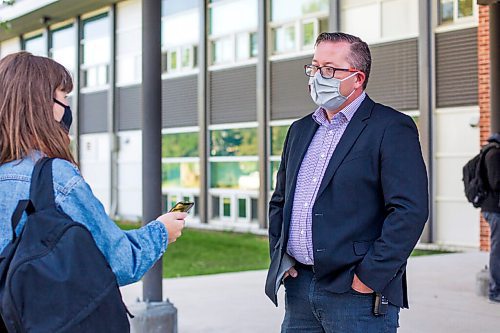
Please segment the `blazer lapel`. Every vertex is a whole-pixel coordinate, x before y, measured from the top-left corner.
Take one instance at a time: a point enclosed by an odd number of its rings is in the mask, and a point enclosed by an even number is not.
[[[366,121],[370,116],[374,103],[367,95],[349,123],[338,144],[329,162],[317,194],[317,198],[320,196],[330,182],[336,171],[347,154],[348,153],[367,124]]]

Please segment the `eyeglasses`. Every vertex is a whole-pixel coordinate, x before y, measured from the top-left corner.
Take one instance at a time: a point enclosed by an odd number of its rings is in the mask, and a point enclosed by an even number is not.
[[[318,66],[310,64],[308,65],[304,65],[305,75],[309,77],[314,77],[317,71],[319,70],[322,77],[326,79],[330,79],[334,77],[336,71],[351,72],[358,72],[358,70],[353,68],[347,68],[349,69],[341,68],[337,68],[329,66]]]

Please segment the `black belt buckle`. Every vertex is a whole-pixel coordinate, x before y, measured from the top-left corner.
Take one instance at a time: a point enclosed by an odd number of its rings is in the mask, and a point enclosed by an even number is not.
[[[374,297],[373,312],[374,316],[379,316],[387,314],[388,308],[388,302],[387,298],[380,293],[374,293]]]

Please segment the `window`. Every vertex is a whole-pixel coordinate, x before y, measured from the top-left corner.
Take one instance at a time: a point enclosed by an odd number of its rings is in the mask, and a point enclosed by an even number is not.
[[[341,30],[359,37],[368,43],[378,43],[391,40],[415,37],[418,35],[418,14],[418,0],[364,0],[352,1],[342,0],[341,7]],[[358,23],[363,21],[363,25]]]
[[[235,129],[213,130],[210,132],[211,146],[210,156],[257,156],[257,128],[241,128],[239,129]]]
[[[199,18],[200,12],[198,6],[199,1],[191,0],[184,1],[170,0],[162,0],[162,73],[180,73],[193,70],[197,65],[197,46],[199,42]]]
[[[74,25],[70,25],[57,29],[51,30],[50,33],[51,35],[49,49],[49,56],[56,61],[60,63],[74,75],[74,72],[76,68],[76,43],[75,41],[76,37],[75,33],[76,33]]]
[[[116,82],[118,86],[137,84],[141,82],[142,78],[142,28],[141,5],[139,1],[126,1],[117,3],[116,20]]]
[[[271,4],[271,24],[273,43],[273,53],[276,54],[290,53],[313,49],[315,40],[319,33],[328,31],[329,0],[301,0],[292,2],[283,0],[273,0]]]
[[[211,188],[255,190],[259,188],[259,177],[257,147],[257,130],[254,126],[250,128],[237,128],[210,130],[210,176]]]
[[[258,52],[257,37],[257,28],[258,20],[257,5],[257,0],[236,0],[220,2],[212,0],[209,6],[209,21],[210,23],[209,34],[211,53],[211,64],[223,64],[239,62],[251,59],[256,57]]]
[[[473,17],[475,9],[475,4],[473,0],[439,0],[439,20],[440,24],[449,24],[469,19]]]
[[[88,19],[83,22],[83,38],[82,42],[83,48],[82,67],[82,87],[96,88],[106,86],[109,82],[110,43],[110,24],[108,15],[107,13]]]
[[[281,159],[281,156],[285,139],[290,125],[281,125],[277,126],[271,126],[271,146],[270,167],[271,189],[274,190],[276,183],[276,179]]]
[[[198,132],[183,132],[179,133],[167,133],[162,135],[162,160],[163,164],[162,171],[162,187],[166,189],[179,188],[189,188],[194,189],[199,188],[200,171],[199,167],[198,148],[198,142],[199,136]]]
[[[33,54],[33,55],[42,56],[47,56],[47,54],[46,39],[44,35],[40,34],[29,38],[24,39],[23,44],[23,49]]]

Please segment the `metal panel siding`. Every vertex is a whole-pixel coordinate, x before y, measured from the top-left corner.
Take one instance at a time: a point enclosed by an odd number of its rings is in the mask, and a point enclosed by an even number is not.
[[[184,77],[168,79],[162,81],[162,127],[167,128],[187,126],[197,126],[198,122],[198,75],[190,75]]]
[[[81,94],[81,109],[79,121],[80,134],[97,133],[107,132],[108,128],[108,114],[107,116],[108,108],[108,91],[102,91],[98,92]]]
[[[135,85],[133,86],[117,88],[117,92],[116,105],[118,116],[118,131],[128,130],[132,130],[141,129],[141,118],[142,96],[142,89],[141,85]]]
[[[436,34],[436,103],[438,107],[443,107],[473,105],[478,105],[478,77],[477,54],[477,27],[468,29]]]
[[[312,55],[291,60],[277,61],[271,63],[271,120],[300,118],[314,111],[317,107],[311,99],[308,88],[308,79],[304,73],[303,65],[311,63]]]
[[[412,39],[370,46],[372,58],[372,67],[366,91],[369,96],[377,102],[387,105],[399,110],[415,110],[419,109],[418,100],[418,39]]]
[[[210,74],[211,95],[210,100],[210,124],[231,123],[257,121],[256,104],[256,66],[253,65],[222,70],[212,71]]]

